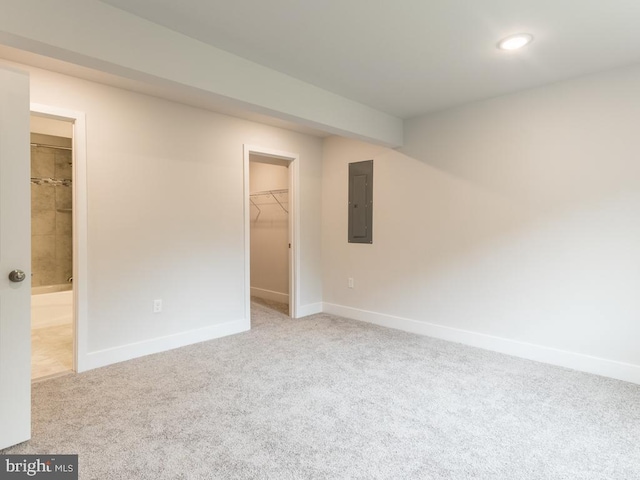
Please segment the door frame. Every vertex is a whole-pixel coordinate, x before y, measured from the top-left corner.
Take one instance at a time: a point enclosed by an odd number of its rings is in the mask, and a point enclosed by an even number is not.
[[[74,333],[73,370],[79,373],[87,370],[88,308],[87,282],[88,274],[88,216],[87,183],[86,130],[85,113],[36,103],[31,103],[30,108],[32,114],[43,117],[70,122],[73,124],[72,153],[72,173],[73,195],[72,204],[73,254],[73,289]]]
[[[289,254],[289,317],[298,318],[300,291],[300,250],[299,246],[300,232],[299,165],[299,154],[254,145],[244,144],[244,187],[243,191],[244,219],[244,253],[245,268],[244,279],[245,301],[245,318],[250,329],[250,298],[251,294],[250,271],[250,189],[249,181],[250,155],[255,154],[265,157],[269,157],[289,162],[288,168],[289,180],[289,242],[291,246]]]

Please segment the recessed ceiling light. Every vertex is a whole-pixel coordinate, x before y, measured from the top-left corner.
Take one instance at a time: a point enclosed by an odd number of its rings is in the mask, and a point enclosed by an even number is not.
[[[501,40],[497,45],[498,48],[502,50],[506,50],[510,51],[519,49],[529,44],[533,39],[533,35],[526,33],[521,33],[519,34],[512,35]]]

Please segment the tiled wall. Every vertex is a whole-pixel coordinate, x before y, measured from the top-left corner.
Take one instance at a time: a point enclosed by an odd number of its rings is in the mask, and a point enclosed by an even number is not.
[[[54,285],[66,283],[72,275],[72,183],[72,152],[69,150],[31,145],[31,178],[32,244],[32,286]],[[31,134],[31,143],[71,147],[71,139],[37,134]]]

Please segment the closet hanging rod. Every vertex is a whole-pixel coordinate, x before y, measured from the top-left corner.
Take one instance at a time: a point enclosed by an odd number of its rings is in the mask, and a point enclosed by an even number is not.
[[[51,145],[48,144],[34,143],[33,142],[29,144],[32,146],[39,147],[43,147],[56,149],[67,150],[72,151],[72,147],[68,147]]]

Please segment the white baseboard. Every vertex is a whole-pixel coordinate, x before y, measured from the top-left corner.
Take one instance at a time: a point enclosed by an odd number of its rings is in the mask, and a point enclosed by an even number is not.
[[[297,318],[301,318],[307,316],[323,312],[323,302],[318,303],[310,304],[299,306],[297,310]]]
[[[640,365],[630,364],[557,349],[508,339],[466,330],[458,329],[405,318],[328,303],[323,303],[323,312],[378,325],[445,340],[459,343],[506,354],[603,376],[625,381],[640,384]]]
[[[256,287],[251,287],[250,289],[251,295],[256,297],[281,303],[289,304],[289,295],[282,293],[265,289],[261,289]]]
[[[224,323],[148,340],[88,353],[83,361],[78,363],[83,367],[81,371],[85,371],[140,357],[173,349],[246,331],[250,330],[250,321],[243,319]]]

